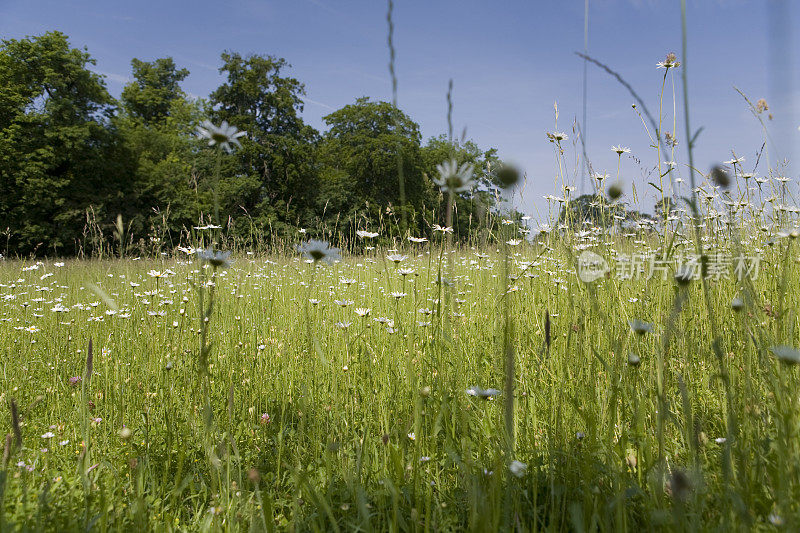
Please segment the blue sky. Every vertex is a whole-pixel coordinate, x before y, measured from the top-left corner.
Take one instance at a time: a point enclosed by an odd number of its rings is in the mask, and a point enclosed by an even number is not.
[[[421,127],[424,138],[447,132],[445,95],[449,78],[454,80],[454,126],[484,147],[497,147],[501,155],[522,167],[528,175],[520,206],[534,216],[546,208],[542,195],[555,193],[556,161],[544,132],[554,130],[554,102],[559,106],[558,128],[572,136],[572,121],[582,119],[582,60],[573,54],[584,47],[584,2],[580,0],[545,1],[395,0],[395,16],[399,104]],[[323,116],[361,96],[390,100],[391,88],[388,70],[386,3],[380,0],[250,0],[223,2],[40,0],[0,0],[0,37],[17,38],[59,29],[69,36],[73,46],[87,47],[113,94],[118,95],[130,74],[130,58],[149,60],[170,55],[191,73],[183,88],[192,95],[205,96],[221,82],[219,54],[225,50],[285,57],[293,67],[287,72],[305,83],[307,94],[304,119],[313,126],[324,130]],[[693,127],[705,127],[698,140],[696,167],[702,171],[731,157],[731,150],[746,158],[746,168],[753,167],[763,134],[734,85],[754,100],[765,97],[772,107],[770,162],[800,154],[800,97],[800,54],[788,52],[800,45],[796,36],[782,42],[780,23],[789,28],[800,26],[800,2],[786,0],[786,11],[779,11],[775,0],[688,0],[690,98]],[[669,51],[681,52],[679,0],[590,0],[589,53],[618,71],[636,89],[652,112],[657,112],[662,73],[655,66]],[[607,74],[590,65],[588,75],[587,149],[594,169],[616,175],[617,159],[609,147],[618,143],[633,149],[622,161],[622,179],[628,191],[635,186],[645,207],[655,200],[644,176],[658,161],[626,90]],[[679,144],[676,156],[682,176],[687,177],[679,76],[675,76]],[[664,101],[666,130],[672,130],[673,87],[669,80]],[[570,180],[575,159],[571,143],[566,144]]]

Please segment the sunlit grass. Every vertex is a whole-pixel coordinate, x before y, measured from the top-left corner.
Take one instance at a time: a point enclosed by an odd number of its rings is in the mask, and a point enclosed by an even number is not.
[[[410,257],[395,265],[382,248],[332,265],[313,266],[296,257],[236,257],[232,268],[216,272],[214,310],[209,322],[211,406],[217,467],[204,452],[203,398],[197,384],[200,320],[195,288],[212,270],[187,259],[79,261],[3,264],[0,338],[3,354],[0,388],[4,405],[15,399],[21,413],[22,449],[11,446],[5,480],[4,521],[56,529],[83,527],[84,507],[96,527],[250,527],[413,529],[417,527],[496,529],[512,521],[525,529],[591,526],[612,530],[682,524],[768,522],[770,515],[791,524],[797,515],[797,370],[771,353],[772,345],[797,346],[798,267],[790,236],[763,248],[760,271],[738,312],[730,304],[743,290],[732,275],[710,282],[739,430],[726,449],[728,412],[699,281],[682,288],[671,278],[579,282],[564,244],[581,240],[552,234],[548,243],[510,247],[510,287],[503,286],[500,251],[461,248],[442,256],[426,243],[403,250]],[[503,307],[513,316],[512,344],[516,355],[515,447],[511,458],[504,443],[503,396],[467,394],[471,387],[503,390]],[[439,257],[453,261],[453,315],[447,332],[440,317]],[[586,234],[582,242],[647,252],[655,239],[643,230],[635,239]],[[78,466],[85,449],[84,422],[90,434],[89,491],[84,491]],[[659,360],[663,360],[665,414],[659,451]],[[93,376],[86,381],[86,348],[94,340]],[[545,349],[545,311],[552,321],[550,349]],[[788,290],[780,297],[783,268],[788,268]],[[637,335],[632,320],[653,325]],[[681,309],[675,310],[676,294],[686,290]],[[82,419],[82,389],[85,385],[86,419]],[[679,497],[671,485],[685,481]],[[512,502],[502,501],[509,486]],[[781,300],[785,315],[775,314]]]

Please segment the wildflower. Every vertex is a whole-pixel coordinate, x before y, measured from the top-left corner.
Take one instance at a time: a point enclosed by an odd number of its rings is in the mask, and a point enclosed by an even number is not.
[[[743,157],[735,157],[731,159],[724,162],[724,164],[730,165],[734,165],[743,163],[746,159]]]
[[[560,142],[568,139],[567,133],[555,131],[557,132],[547,132],[546,135],[550,142]]]
[[[784,345],[770,347],[770,350],[778,359],[785,363],[793,365],[800,363],[800,350]]]
[[[790,228],[783,230],[779,231],[777,235],[782,238],[789,238],[793,240],[800,237],[800,229],[796,228]]]
[[[355,308],[354,311],[357,315],[361,317],[366,317],[370,315],[371,309],[367,308]]]
[[[176,273],[172,271],[168,269],[163,271],[152,270],[148,271],[148,275],[154,278],[165,278],[171,275],[173,275]]]
[[[652,324],[642,321],[638,319],[635,319],[628,322],[632,330],[638,335],[643,335],[649,332],[652,332],[653,328]]]
[[[390,261],[395,262],[393,263],[398,264],[407,259],[408,256],[404,255],[396,254],[389,254],[391,255],[387,255],[387,259]]]
[[[81,376],[74,376],[69,378],[69,384],[73,386],[77,386],[81,381],[82,380]]]
[[[444,227],[437,224],[433,224],[433,231],[437,232],[448,233],[452,234],[453,232],[453,228],[451,227]]]
[[[397,272],[403,276],[405,276],[416,273],[414,272],[416,271],[412,268],[402,268],[397,270]]]
[[[414,432],[411,432],[407,435],[410,440],[415,441],[416,437]]]
[[[305,244],[296,246],[297,250],[305,255],[309,259],[316,263],[321,260],[330,264],[341,259],[340,254],[340,250],[337,248],[330,247],[328,242],[315,240],[312,239]]]
[[[55,436],[56,435],[52,432],[49,431],[41,435],[41,438],[44,439],[49,439]]]
[[[363,230],[358,230],[356,233],[357,236],[361,238],[370,239],[377,237],[380,234],[376,232],[371,232]]]
[[[465,391],[468,395],[478,397],[484,399],[490,399],[502,393],[499,390],[494,388],[484,389],[477,385],[469,388]]]
[[[671,52],[666,55],[665,60],[657,63],[657,68],[662,68],[666,69],[673,68],[677,68],[681,63],[677,61],[677,57],[675,53]]]
[[[473,165],[466,163],[459,166],[455,159],[452,159],[436,166],[441,177],[433,179],[434,183],[444,190],[454,193],[458,193],[470,190],[473,186]]]
[[[517,460],[513,460],[509,465],[509,469],[512,474],[516,477],[521,478],[526,474],[527,468],[527,464],[521,462]]]
[[[271,418],[269,414],[267,413],[263,413],[260,417],[260,422],[263,426],[263,424],[268,424],[271,422]]]
[[[419,238],[411,236],[409,236],[408,239],[410,242],[417,243],[423,243],[428,241],[428,239],[423,237]]]
[[[622,147],[621,145],[615,145],[617,146],[612,146],[611,150],[615,152],[619,155],[621,155],[624,153],[629,153],[631,152],[630,148],[626,147]]]
[[[209,146],[218,145],[229,153],[233,153],[233,149],[231,145],[235,145],[237,148],[241,146],[238,139],[247,133],[238,131],[236,127],[230,125],[225,121],[218,127],[206,119],[197,129],[197,134],[200,139],[209,139]]]
[[[204,250],[198,249],[197,254],[198,258],[203,262],[210,264],[213,268],[226,268],[231,265],[230,256],[230,251],[223,252],[219,251],[214,251],[212,246]]]

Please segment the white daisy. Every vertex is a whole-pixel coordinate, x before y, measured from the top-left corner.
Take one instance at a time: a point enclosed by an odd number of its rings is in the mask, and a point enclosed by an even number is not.
[[[208,139],[210,146],[218,145],[229,153],[233,153],[233,149],[231,145],[235,145],[237,148],[241,146],[238,139],[247,134],[242,131],[238,131],[236,127],[230,125],[225,121],[218,127],[206,119],[197,129],[197,134],[200,139]]]

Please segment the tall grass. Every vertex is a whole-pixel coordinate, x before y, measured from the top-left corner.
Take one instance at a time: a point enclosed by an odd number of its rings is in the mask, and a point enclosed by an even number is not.
[[[662,130],[663,100],[657,117],[639,115],[654,144],[663,220],[618,219],[609,209],[621,191],[598,178],[596,204],[603,216],[591,224],[570,211],[573,172],[567,166],[565,134],[551,134],[556,166],[555,216],[533,241],[519,238],[528,229],[513,222],[492,228],[489,213],[465,242],[454,242],[448,233],[417,244],[406,239],[407,224],[385,220],[374,243],[321,226],[315,234],[336,237],[345,259],[332,265],[306,261],[293,250],[304,234],[278,236],[261,227],[236,240],[229,228],[190,230],[177,237],[157,228],[148,243],[132,244],[122,218],[108,237],[90,215],[86,239],[95,255],[64,261],[7,260],[0,264],[0,401],[7,409],[0,487],[0,530],[302,530],[329,531],[548,530],[605,531],[800,528],[800,421],[798,414],[800,268],[796,241],[799,210],[785,180],[769,167],[746,173],[737,158],[728,174],[711,173],[699,184],[690,164],[691,194],[681,199],[673,186],[680,167],[662,168],[662,156],[677,157]],[[588,282],[579,277],[580,255],[589,249],[611,265],[607,276]],[[199,244],[232,251],[235,263],[196,260]],[[630,257],[644,258],[641,267],[621,276]],[[454,195],[449,194],[444,220],[451,222]],[[685,114],[690,162],[694,140]],[[737,271],[737,257],[747,258],[748,272]]]

